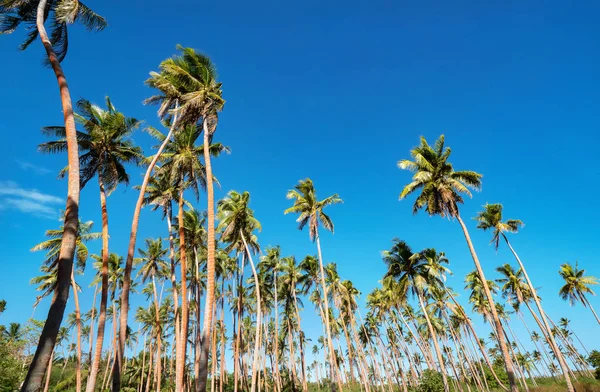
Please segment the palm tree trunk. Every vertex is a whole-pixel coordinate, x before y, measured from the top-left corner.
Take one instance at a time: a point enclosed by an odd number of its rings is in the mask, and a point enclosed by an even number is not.
[[[77,343],[76,377],[76,392],[81,392],[81,360],[82,356],[81,343],[81,315],[78,296],[76,283],[74,279],[73,270],[72,271],[72,279],[71,281],[73,290],[74,298],[75,310],[77,333]]]
[[[540,313],[544,326],[547,332],[547,337],[553,350],[557,357],[566,382],[567,390],[570,392],[575,392],[569,374],[569,368],[552,335],[550,327],[546,318],[534,286],[531,281],[524,266],[516,252],[511,245],[507,237],[502,233],[503,238],[517,261],[522,271],[539,313]],[[598,321],[600,325],[600,320],[598,320]]]
[[[432,325],[427,311],[424,304],[422,294],[420,291],[417,295],[422,312],[426,320],[433,343],[438,360],[439,366],[442,376],[444,387],[445,392],[450,392],[450,387],[448,383],[447,374],[443,359],[442,354],[440,350],[438,342],[437,335],[434,330]]]
[[[331,328],[329,316],[329,307],[326,283],[325,282],[325,275],[324,271],[322,254],[321,250],[319,233],[317,228],[316,236],[316,240],[318,253],[320,273],[320,277],[323,294],[323,298],[325,318],[325,324],[327,336],[327,342],[329,353],[329,357],[330,365],[332,373],[331,388],[332,392],[335,392],[334,376],[333,376],[336,372],[336,366],[334,358],[334,352],[331,335]]]
[[[160,310],[158,296],[156,286],[154,271],[152,274],[152,282],[154,299],[155,307],[155,317],[157,333],[156,337],[157,343],[157,356],[155,368],[155,374],[157,379],[156,386],[156,391],[159,392],[161,391],[161,381],[162,377],[161,362],[161,351],[162,327],[160,317]]]
[[[240,230],[240,234],[245,247],[245,249],[249,259],[255,283],[256,309],[256,327],[255,346],[253,356],[251,386],[250,392],[255,392],[256,386],[257,369],[259,364],[260,343],[259,336],[259,332],[261,329],[261,312],[262,314],[260,291],[260,284],[251,253],[242,230]]]
[[[194,293],[196,306],[195,309],[195,317],[194,338],[195,339],[194,346],[194,387],[196,392],[199,390],[200,355],[201,337],[201,305],[200,307],[201,299],[200,277],[199,272],[199,264],[197,248],[194,245],[195,273],[195,288]]]
[[[108,219],[106,199],[106,195],[102,178],[99,174],[98,179],[100,189],[100,193],[102,220],[102,266],[101,274],[102,278],[101,289],[101,297],[95,353],[91,366],[87,382],[86,392],[94,392],[102,353],[105,330],[106,314],[108,295],[108,260],[109,256],[108,229]]]
[[[494,301],[482,268],[474,248],[467,229],[461,217],[457,213],[456,217],[461,227],[467,243],[476,268],[489,304],[494,324],[498,332],[497,337],[504,361],[509,382],[511,392],[519,392],[516,384],[513,364],[509,354],[506,342],[502,333],[501,334],[502,328],[500,320],[498,316]]]
[[[48,392],[51,374],[52,372],[52,365],[54,357],[54,351],[52,351],[50,358],[46,375],[46,378],[43,392]]]
[[[170,270],[170,276],[172,287],[173,304],[174,322],[175,333],[173,334],[175,342],[174,349],[175,353],[179,352],[180,340],[180,322],[179,301],[179,297],[177,285],[176,273],[175,254],[174,239],[172,223],[173,218],[172,213],[172,206],[170,202],[168,203],[166,212],[167,218],[167,223],[169,235]],[[177,356],[172,354],[170,364],[170,373],[172,373],[172,368],[174,357]]]
[[[138,391],[142,392],[141,391],[141,390],[143,383],[143,377],[145,369],[146,349],[146,334],[144,334],[143,352],[142,355],[142,367],[140,375],[139,386]]]
[[[54,348],[64,313],[69,294],[78,227],[78,213],[80,186],[79,173],[79,161],[77,139],[73,111],[68,84],[60,64],[44,26],[47,0],[40,0],[37,7],[36,24],[40,39],[44,46],[47,56],[58,82],[60,93],[65,125],[68,154],[68,189],[64,221],[64,228],[59,256],[56,287],[46,321],[39,339],[37,347],[26,377],[20,390],[24,392],[35,392],[39,391]]]
[[[275,383],[277,387],[276,390],[277,392],[281,392],[282,386],[279,368],[279,342],[278,335],[279,331],[278,310],[279,307],[278,302],[278,290],[277,283],[278,279],[277,274],[277,266],[277,262],[273,271],[274,281],[274,290],[275,324],[275,331],[274,346],[275,356],[274,373]]]
[[[89,359],[89,365],[91,366],[92,363],[93,343],[94,324],[95,320],[95,309],[96,299],[98,291],[98,285],[96,284],[94,292],[92,307],[91,312],[90,322],[89,343],[89,351],[88,355]]]
[[[184,388],[184,377],[187,347],[188,325],[189,316],[188,311],[187,288],[187,262],[184,221],[183,218],[183,185],[179,192],[179,207],[178,212],[179,234],[180,248],[179,246],[180,258],[181,286],[181,322],[180,343],[176,358],[176,381],[175,392],[183,392]]]
[[[219,388],[219,392],[223,392],[223,386],[225,381],[226,373],[225,350],[225,333],[224,316],[225,312],[224,307],[224,294],[221,300],[221,307],[220,328],[221,326],[220,333],[221,344],[220,361],[220,365]],[[225,278],[223,276],[222,283],[222,293],[224,293]]]
[[[121,292],[121,306],[120,321],[118,341],[119,348],[118,353],[123,353],[125,348],[126,334],[129,311],[129,297],[131,285],[131,272],[132,272],[140,213],[144,202],[145,191],[153,170],[162,152],[169,141],[174,131],[174,126],[177,121],[177,114],[175,114],[168,134],[150,163],[146,171],[135,206],[130,236]],[[114,369],[112,391],[117,392],[120,390],[121,372],[121,366],[122,362],[119,354],[117,359],[117,363]],[[176,110],[178,106],[176,103]]]
[[[207,119],[203,118],[203,129],[204,157],[206,174],[207,202],[207,281],[205,313],[204,318],[201,359],[200,364],[200,392],[206,392],[206,382],[208,374],[208,358],[210,342],[210,330],[212,323],[212,309],[214,305],[215,277],[215,234],[214,197],[213,178],[210,154],[209,132]]]

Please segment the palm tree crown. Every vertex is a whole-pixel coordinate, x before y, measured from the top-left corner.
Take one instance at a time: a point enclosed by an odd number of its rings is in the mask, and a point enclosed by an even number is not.
[[[496,203],[498,204],[488,204],[484,205],[484,210],[479,212],[475,219],[478,223],[477,228],[483,229],[485,231],[489,229],[493,230],[492,242],[497,250],[499,245],[500,236],[506,232],[515,233],[525,224],[521,220],[515,219],[510,219],[505,222],[502,219],[502,212],[503,208],[502,204]]]
[[[473,171],[454,171],[452,164],[448,162],[451,152],[449,147],[444,148],[444,135],[441,135],[433,147],[428,144],[425,138],[421,136],[421,144],[410,151],[414,161],[402,160],[398,162],[398,168],[414,172],[412,182],[405,186],[400,196],[401,200],[415,191],[422,190],[412,207],[415,214],[422,207],[431,215],[449,216],[454,217],[458,215],[458,204],[463,202],[462,193],[472,197],[469,188],[477,189],[481,188],[481,179],[482,175]]]
[[[568,263],[566,263],[560,266],[559,275],[565,280],[565,285],[560,289],[559,294],[563,300],[568,300],[571,305],[575,305],[575,302],[580,301],[585,307],[587,304],[586,294],[596,295],[589,286],[598,284],[598,278],[591,276],[584,276],[586,270],[582,269],[578,269],[577,263],[575,267]]]

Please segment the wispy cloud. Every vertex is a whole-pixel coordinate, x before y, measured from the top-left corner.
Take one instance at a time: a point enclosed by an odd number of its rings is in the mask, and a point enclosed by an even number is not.
[[[51,172],[51,170],[47,169],[47,168],[36,165],[29,162],[18,160],[16,160],[17,165],[23,170],[27,171],[31,171],[35,173],[36,174],[42,175],[47,174]]]
[[[0,181],[0,210],[14,210],[33,215],[45,218],[54,219],[58,218],[58,210],[57,205],[62,204],[64,200],[59,197],[43,193],[35,189],[29,189],[23,188],[13,181]]]

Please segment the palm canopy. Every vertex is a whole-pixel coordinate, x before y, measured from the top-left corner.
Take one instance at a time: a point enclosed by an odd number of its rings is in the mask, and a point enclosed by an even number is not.
[[[245,249],[244,240],[245,239],[251,252],[256,252],[260,251],[256,236],[252,233],[256,230],[261,231],[261,224],[254,216],[253,210],[249,208],[250,194],[246,191],[241,194],[233,190],[228,193],[226,197],[217,203],[217,211],[219,223],[217,230],[221,232],[221,241],[229,244],[225,250],[228,251],[234,250],[238,253],[243,253]]]
[[[598,284],[598,278],[591,276],[584,276],[586,270],[582,269],[579,269],[577,263],[575,267],[568,263],[566,263],[560,266],[559,275],[565,280],[565,284],[559,291],[560,297],[564,300],[568,300],[571,305],[575,305],[575,302],[580,301],[585,306],[587,306],[587,301],[586,294],[596,295],[590,287],[590,286]]]
[[[109,97],[106,97],[106,110],[84,99],[78,100],[76,119],[86,132],[77,132],[78,143],[80,150],[80,180],[82,188],[96,175],[98,174],[108,193],[115,189],[119,183],[129,184],[129,177],[124,166],[128,163],[138,164],[142,158],[142,151],[140,147],[135,146],[130,138],[134,131],[141,126],[141,121],[126,116],[115,108]],[[42,128],[43,133],[48,136],[59,137],[59,140],[40,144],[39,151],[47,153],[67,152],[67,144],[65,126],[50,126]],[[61,170],[60,176],[64,178],[68,168]]]
[[[167,264],[164,259],[169,250],[163,247],[162,237],[157,239],[146,239],[146,249],[138,249],[138,251],[142,265],[138,273],[142,278],[142,282],[144,282],[149,278],[153,278],[156,276],[161,276],[165,275],[168,268]]]
[[[80,22],[88,31],[101,31],[107,26],[106,20],[95,13],[79,0],[47,0],[44,17],[44,21],[51,20],[50,40],[59,61],[63,60],[67,53],[69,41],[67,29],[68,25]],[[37,12],[39,0],[0,0],[0,34],[11,34],[23,23],[28,31],[26,39],[20,44],[19,49],[24,50],[37,39],[39,34],[36,25]]]
[[[456,217],[459,213],[458,204],[463,203],[463,194],[472,197],[469,188],[480,190],[482,175],[473,171],[454,171],[452,164],[448,162],[451,152],[450,147],[444,147],[444,135],[440,135],[434,146],[430,146],[424,137],[421,137],[421,144],[411,150],[412,160],[402,160],[398,162],[398,168],[414,172],[412,182],[405,186],[400,195],[401,200],[409,195],[420,190],[413,206],[413,214],[423,207],[431,215],[436,215]]]
[[[178,132],[174,134],[173,139],[168,142],[160,157],[163,166],[161,167],[159,176],[167,176],[160,181],[169,181],[178,186],[191,187],[198,199],[199,196],[199,188],[206,189],[206,170],[201,161],[204,153],[204,147],[202,143],[196,144],[202,132],[202,127],[198,125],[185,125]],[[220,143],[210,144],[209,151],[210,155],[216,157],[223,152],[229,152],[229,148]],[[165,140],[166,136],[156,129],[149,129],[149,132],[161,143]],[[166,183],[161,185],[162,189],[166,191],[168,189]],[[216,177],[212,180],[217,182]]]
[[[304,180],[300,180],[293,190],[288,191],[286,198],[294,200],[293,206],[285,210],[284,214],[294,213],[299,214],[297,221],[299,225],[298,227],[301,231],[308,223],[309,229],[310,240],[314,241],[318,233],[318,227],[320,223],[328,231],[334,232],[334,225],[331,219],[323,210],[326,206],[335,204],[342,203],[342,200],[337,193],[319,201],[317,197],[313,182],[310,178]]]
[[[493,232],[491,243],[493,243],[497,251],[499,244],[500,236],[506,232],[515,233],[525,224],[521,220],[515,219],[510,219],[506,221],[502,221],[502,212],[503,208],[502,204],[497,203],[495,204],[487,204],[483,206],[483,211],[478,212],[478,215],[474,218],[478,223],[477,228],[483,229],[485,231],[489,229],[494,231]]]
[[[445,274],[450,271],[442,264],[447,264],[448,261],[444,254],[436,252],[435,249],[426,249],[415,254],[407,243],[397,238],[394,238],[392,248],[388,251],[381,252],[384,261],[389,268],[384,278],[392,278],[396,280],[396,288],[402,297],[405,297],[409,291],[415,295],[421,295],[429,286],[442,286]]]
[[[159,66],[160,72],[151,72],[150,77],[146,82],[147,86],[158,89],[159,93],[145,100],[145,104],[159,104],[158,116],[162,118],[169,118],[177,111],[177,127],[181,124],[197,124],[202,117],[216,117],[217,113],[222,110],[225,101],[222,97],[222,84],[218,82],[216,68],[209,57],[191,48],[187,48],[177,45],[177,49],[181,53],[161,62]],[[217,126],[215,121],[209,129],[211,135]]]
[[[465,289],[470,291],[469,300],[473,307],[473,310],[478,313],[485,314],[491,311],[490,305],[484,290],[484,287],[480,276],[476,270],[466,275],[465,280]],[[496,293],[498,289],[498,285],[493,281],[487,279],[487,284],[492,295]]]
[[[500,284],[500,288],[504,297],[518,304],[531,299],[532,294],[527,284],[524,280],[523,272],[520,268],[516,270],[508,263],[496,268],[496,271],[500,273],[501,277],[495,281]]]

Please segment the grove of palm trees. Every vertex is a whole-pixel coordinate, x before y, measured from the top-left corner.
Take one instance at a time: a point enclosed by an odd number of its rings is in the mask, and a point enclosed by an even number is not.
[[[279,95],[240,93],[245,83],[267,84],[262,73],[252,69],[251,60],[225,66],[226,70],[248,68],[234,78],[216,72],[222,61],[199,50],[218,33],[213,20],[197,21],[197,36],[182,35],[167,51],[131,48],[147,78],[115,81],[110,71],[69,78],[108,58],[122,69],[129,67],[94,37],[109,33],[115,42],[137,33],[124,28],[123,16],[143,18],[129,13],[111,10],[115,25],[99,11],[122,5],[97,2],[89,7],[78,0],[0,0],[0,40],[17,39],[24,53],[1,48],[7,62],[33,53],[45,63],[29,65],[46,82],[34,103],[18,103],[22,116],[37,116],[41,130],[1,127],[8,141],[35,150],[36,162],[57,162],[40,167],[17,160],[19,167],[52,177],[51,191],[42,180],[26,192],[11,181],[0,181],[0,216],[8,231],[28,235],[5,242],[8,251],[0,291],[0,391],[250,392],[341,391],[355,392],[600,391],[600,320],[596,311],[597,261],[585,256],[598,254],[572,245],[594,227],[572,227],[562,222],[571,215],[585,214],[591,203],[579,203],[584,185],[563,194],[562,178],[553,174],[544,189],[532,183],[537,172],[523,160],[545,160],[550,173],[567,157],[552,161],[542,139],[524,155],[503,156],[500,145],[442,129],[420,128],[378,132],[364,119],[380,113],[329,101],[330,109],[360,123],[360,132],[302,130],[318,126],[319,104],[295,105],[295,118],[271,135],[256,118],[266,114],[281,122],[280,101],[298,92],[284,81],[298,76],[278,74]],[[503,196],[517,194],[516,199],[555,192],[554,206],[535,201],[520,208],[512,196],[503,206]],[[228,106],[235,110],[259,104],[266,112],[248,110],[236,130]],[[24,72],[5,76],[8,108],[12,88],[8,78],[23,82],[32,76]],[[574,165],[592,176],[598,169],[582,155]],[[308,51],[297,58],[307,71],[319,60]],[[377,92],[356,92],[351,101],[377,101]],[[63,115],[38,118],[37,107],[48,105]],[[128,84],[144,88],[144,99],[127,98]],[[163,14],[184,14],[183,5],[161,4]],[[20,204],[17,199],[54,203],[51,209]],[[88,82],[116,92],[85,94]],[[395,161],[377,162],[377,155],[390,147]],[[289,136],[281,152],[266,139]],[[531,218],[530,209],[539,209],[538,220],[518,219],[513,209]],[[18,256],[27,253],[36,266],[29,268]],[[8,219],[13,210],[33,221]],[[13,289],[20,278],[30,281],[28,288]],[[160,31],[165,20],[144,20]],[[537,233],[559,233],[558,237],[542,238],[528,234]],[[530,188],[512,186],[523,175]],[[513,160],[522,160],[519,172],[510,172]],[[359,74],[347,83],[361,90]],[[245,56],[269,56],[259,48]],[[566,196],[569,211],[556,206]],[[34,267],[38,275],[21,277]],[[562,249],[575,256],[564,260]],[[155,118],[141,118],[149,110]],[[269,68],[266,58],[259,68]]]

